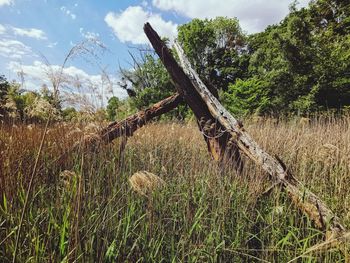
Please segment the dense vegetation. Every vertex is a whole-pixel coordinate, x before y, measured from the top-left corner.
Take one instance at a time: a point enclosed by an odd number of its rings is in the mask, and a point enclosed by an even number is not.
[[[350,106],[350,4],[346,1],[320,0],[311,2],[309,7],[298,10],[293,4],[290,8],[290,14],[277,25],[270,26],[263,32],[251,35],[247,35],[241,30],[238,19],[219,18],[208,20],[195,19],[186,24],[179,26],[178,39],[200,76],[208,86],[219,93],[222,100],[229,109],[235,114],[243,115],[252,114],[267,115],[290,114],[305,114],[333,109],[338,111]],[[125,74],[132,83],[137,95],[132,100],[137,108],[146,106],[163,98],[174,90],[167,74],[160,61],[148,54],[141,63],[137,65],[136,69]]]
[[[301,256],[296,262],[346,262],[346,255],[341,253],[342,246],[330,250],[322,248],[309,252],[311,246],[324,242],[325,234],[317,229],[312,222],[295,207],[287,196],[277,187],[269,194],[264,193],[271,185],[262,171],[251,162],[247,162],[242,176],[238,176],[232,171],[218,169],[216,163],[210,161],[202,135],[197,130],[196,124],[162,123],[145,127],[136,133],[129,141],[123,155],[119,155],[119,142],[102,147],[96,152],[90,152],[83,149],[62,157],[62,153],[82,136],[91,133],[93,127],[80,128],[76,126],[60,124],[50,126],[46,132],[43,126],[35,125],[0,125],[0,262],[12,262],[17,237],[20,232],[17,254],[17,262],[273,262],[286,262]],[[348,192],[350,165],[350,117],[330,118],[315,119],[309,124],[296,119],[276,125],[271,119],[246,121],[245,127],[260,144],[271,153],[278,154],[305,185],[320,196],[343,221],[345,226],[350,227],[350,196]],[[141,170],[153,172],[165,181],[165,186],[144,197],[131,189],[128,181],[132,174]],[[21,231],[18,228],[25,201],[28,200]],[[27,200],[26,193],[33,174],[33,183]],[[44,133],[47,137],[40,151],[40,142]],[[38,165],[34,168],[36,157]]]
[[[9,82],[4,76],[0,76],[0,121],[8,122],[38,123],[47,121],[49,119],[52,121],[83,121],[102,120],[107,119],[107,112],[103,108],[96,111],[87,111],[83,109],[79,110],[71,106],[63,108],[63,101],[60,97],[55,95],[48,87],[47,85],[43,85],[39,91],[30,91],[21,89],[21,85],[15,81]],[[127,110],[124,114],[128,114]]]

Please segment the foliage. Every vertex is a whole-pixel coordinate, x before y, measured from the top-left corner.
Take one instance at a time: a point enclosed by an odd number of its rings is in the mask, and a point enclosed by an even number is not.
[[[349,28],[350,4],[340,1],[333,1],[323,0],[321,1],[312,1],[309,7],[298,10],[293,5],[289,15],[278,25],[270,26],[263,32],[249,36],[248,43],[249,57],[249,68],[247,83],[240,81],[234,84],[227,94],[226,103],[237,110],[236,104],[241,107],[241,112],[249,113],[257,111],[262,114],[266,113],[277,115],[288,113],[297,113],[301,114],[333,108],[339,110],[343,107],[350,104],[350,77]],[[251,96],[244,97],[238,90],[245,89],[244,93],[251,93],[255,89],[251,77],[263,81],[266,85],[264,91],[269,101],[261,100],[260,88],[255,99]],[[240,88],[236,86],[240,84],[244,85]]]
[[[256,114],[260,115],[268,113],[271,103],[274,103],[270,100],[269,93],[269,83],[263,80],[260,80],[254,77],[244,80],[238,79],[234,84],[230,84],[227,92],[224,93],[222,97],[224,98],[224,103],[231,112],[236,115],[241,116]]]
[[[179,41],[183,47],[186,54],[194,66],[197,72],[207,85],[213,87],[214,93],[220,90],[226,90],[229,83],[233,83],[236,79],[243,78],[245,75],[247,64],[247,57],[245,49],[246,43],[246,37],[240,28],[238,20],[221,17],[208,20],[195,19],[186,24],[179,26],[178,31],[178,37]]]
[[[73,107],[68,107],[62,110],[62,114],[63,120],[68,121],[72,121],[76,119],[78,111],[77,113],[77,110]]]
[[[25,101],[25,97],[23,95],[22,97],[22,92],[20,89],[20,85],[14,82],[10,84],[5,96],[5,100],[3,106],[3,108],[5,108],[8,115],[13,118],[17,118],[21,120],[25,119],[24,118]]]
[[[216,97],[219,93],[225,104],[233,113],[243,115],[249,114],[272,115],[276,116],[286,114],[304,114],[332,109],[339,110],[350,105],[350,5],[347,1],[333,0],[312,0],[307,8],[298,9],[295,1],[290,7],[290,13],[278,24],[267,27],[263,32],[258,33],[247,36],[240,28],[238,19],[232,18],[218,17],[214,19],[195,19],[178,27],[178,39],[186,54],[203,81]],[[160,61],[151,55],[145,55],[136,65],[135,70],[127,72],[128,78],[137,95],[130,100],[136,109],[144,108],[171,94],[174,90],[168,75]]]
[[[52,120],[56,120],[60,119],[60,112],[48,101],[43,98],[39,96],[35,98],[33,102],[26,107],[26,112],[28,116],[32,118],[36,118],[40,120],[46,120],[50,119]]]
[[[163,99],[172,95],[176,91],[165,68],[159,59],[150,54],[145,54],[141,59],[142,63],[136,63],[136,68],[130,71],[122,71],[124,76],[132,85],[132,87],[135,92],[135,96],[129,98],[130,105],[136,110],[140,110],[146,108]],[[169,114],[167,115],[171,118],[174,117],[180,119],[185,119],[187,112],[187,106],[182,105]]]
[[[106,108],[108,119],[108,120],[113,121],[117,120],[116,119],[117,114],[121,103],[120,104],[120,100],[117,97],[113,96],[108,101],[107,110]]]
[[[136,109],[141,109],[147,107],[156,102],[171,95],[175,90],[171,82],[167,72],[160,60],[156,58],[150,54],[146,54],[142,65],[138,66],[130,79],[132,81],[133,87],[137,95],[132,101]]]
[[[274,116],[296,114],[306,115],[310,113],[333,109],[337,111],[350,106],[350,2],[337,0],[312,0],[307,8],[298,9],[295,1],[290,7],[290,12],[280,23],[267,27],[263,32],[247,35],[241,30],[238,19],[221,17],[213,19],[195,19],[178,27],[178,39],[188,57],[201,78],[214,95],[218,96],[233,113],[241,115],[257,114]],[[134,69],[121,69],[124,82],[119,85],[128,92],[129,98],[121,101],[115,97],[111,98],[106,109],[108,121],[121,119],[129,114],[145,108],[173,94],[175,90],[172,82],[161,61],[150,52],[140,51],[138,57],[131,54],[134,64]],[[43,115],[37,116],[28,114],[42,98],[56,109],[55,115],[62,115],[62,102],[58,98],[58,84],[53,80],[54,93],[44,85],[39,93],[23,92],[17,83],[10,83],[1,75],[0,80],[0,116],[7,116],[20,120],[27,120],[34,117],[43,119]],[[164,118],[187,119],[192,114],[185,103]],[[99,119],[105,114],[100,114]]]
[[[1,114],[4,119],[9,118],[20,121],[42,121],[46,120],[50,117],[51,120],[59,120],[61,116],[61,102],[57,104],[52,92],[44,85],[40,91],[40,92],[31,91],[27,91],[21,90],[20,84],[13,82],[7,82],[6,78],[2,76],[0,84],[1,88],[0,99],[0,104]]]
[[[6,79],[5,76],[1,75],[0,76],[0,112],[1,116],[0,117],[4,116],[4,115],[6,111],[4,108],[4,106],[6,99],[6,94],[7,94],[10,87],[10,85]]]

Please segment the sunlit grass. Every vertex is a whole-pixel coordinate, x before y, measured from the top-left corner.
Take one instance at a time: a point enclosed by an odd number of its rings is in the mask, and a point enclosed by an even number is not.
[[[203,140],[195,124],[163,123],[149,125],[136,133],[128,142],[125,152],[120,157],[118,141],[110,145],[102,146],[98,153],[77,152],[66,155],[61,155],[83,135],[83,128],[78,129],[70,125],[51,125],[40,158],[21,232],[17,255],[17,262],[58,262],[66,260],[84,262],[286,262],[304,253],[312,246],[324,240],[325,236],[300,212],[291,204],[288,198],[278,187],[268,195],[262,194],[270,185],[267,175],[247,160],[243,175],[239,176],[232,171],[219,169],[209,157]],[[350,117],[317,119],[310,122],[294,120],[276,122],[271,120],[246,120],[245,128],[269,153],[279,155],[295,175],[324,200],[344,221],[345,225],[350,226],[348,185],[350,166]],[[0,262],[12,262],[18,227],[27,189],[43,130],[42,126],[2,125],[0,129],[0,190]],[[142,195],[131,189],[129,178],[137,171],[150,171],[165,181],[163,187],[154,188],[152,194]],[[345,256],[336,248],[331,251],[305,254],[301,260],[305,262],[344,262]]]

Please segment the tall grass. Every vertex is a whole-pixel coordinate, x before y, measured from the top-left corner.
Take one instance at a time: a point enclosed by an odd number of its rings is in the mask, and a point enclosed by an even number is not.
[[[271,186],[265,173],[247,160],[243,175],[239,176],[230,170],[220,169],[209,158],[203,139],[194,124],[160,123],[149,125],[139,131],[130,139],[124,152],[120,155],[118,141],[103,147],[95,152],[79,151],[64,155],[65,150],[75,143],[84,134],[84,128],[57,123],[49,128],[38,163],[31,193],[22,225],[17,254],[17,262],[270,262],[286,262],[302,255],[297,262],[344,262],[347,258],[337,249],[303,254],[312,246],[324,240],[325,236],[300,212],[293,206],[287,196],[277,187],[270,194],[262,194]],[[317,194],[343,219],[346,226],[350,227],[349,198],[347,187],[350,182],[350,117],[330,117],[301,122],[297,119],[277,122],[270,119],[247,120],[245,127],[264,149],[280,156],[295,175]],[[12,262],[18,228],[28,187],[44,126],[1,125],[0,133],[0,262]],[[160,176],[165,182],[164,187],[156,188],[151,195],[141,195],[133,191],[129,183],[129,177],[139,170],[146,170]]]

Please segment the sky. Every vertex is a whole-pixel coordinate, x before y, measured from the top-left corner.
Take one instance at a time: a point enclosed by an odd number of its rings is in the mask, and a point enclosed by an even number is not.
[[[45,83],[50,87],[50,74],[60,69],[67,55],[73,47],[82,43],[90,50],[89,42],[104,48],[95,48],[96,54],[80,54],[77,48],[66,64],[63,73],[73,80],[78,79],[83,83],[92,83],[98,92],[104,94],[104,100],[111,96],[125,97],[126,93],[116,84],[119,80],[118,72],[119,68],[132,68],[132,60],[128,52],[136,52],[136,47],[143,47],[149,43],[142,30],[144,22],[150,22],[159,35],[167,37],[172,40],[177,36],[177,26],[187,22],[194,18],[214,18],[218,16],[237,17],[243,30],[247,33],[255,33],[264,30],[266,26],[280,22],[287,14],[292,0],[160,0],[48,0],[0,0],[0,74],[5,76],[9,81],[15,79],[23,84],[23,88],[29,90],[39,90],[41,85]],[[101,72],[107,73],[111,83],[107,93],[101,90],[106,84],[106,75]],[[310,0],[299,0],[298,8],[306,6]]]

